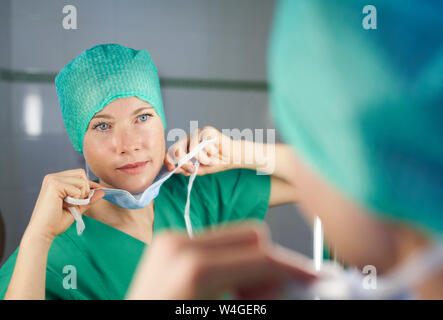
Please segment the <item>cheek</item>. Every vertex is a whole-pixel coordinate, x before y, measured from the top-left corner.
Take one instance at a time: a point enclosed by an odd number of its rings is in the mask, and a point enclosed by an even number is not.
[[[96,164],[103,164],[103,159],[108,158],[103,156],[106,152],[106,144],[102,141],[93,136],[89,135],[85,135],[83,147],[83,152],[85,159],[92,170],[96,167]]]
[[[155,160],[160,163],[163,163],[165,152],[165,143],[164,136],[163,132],[155,132],[154,134],[149,136],[149,141],[147,142],[150,152]]]
[[[84,148],[83,146],[84,152],[84,153],[89,155],[92,156],[97,153],[99,153],[100,150],[104,148],[103,143],[99,143],[99,142],[93,139],[89,139],[88,141],[84,143]]]
[[[88,129],[87,133],[85,134],[84,141],[83,149],[88,151],[89,152],[93,152],[98,149],[103,149],[105,144],[105,140],[107,136],[108,135],[99,135],[95,132],[92,131]]]
[[[143,141],[143,145],[153,153],[153,155],[157,155],[158,154],[162,157],[164,156],[165,150],[165,137],[163,127],[161,123],[160,124],[156,123],[156,124],[152,126],[147,128],[143,136],[147,138]]]

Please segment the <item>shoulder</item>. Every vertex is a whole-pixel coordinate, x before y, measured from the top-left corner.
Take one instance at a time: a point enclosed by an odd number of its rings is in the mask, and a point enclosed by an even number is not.
[[[212,201],[214,197],[220,198],[220,194],[228,197],[235,193],[242,193],[247,190],[260,193],[260,195],[268,195],[270,192],[270,176],[257,174],[256,170],[245,169],[239,168],[241,169],[232,169],[219,172],[200,176],[197,176],[193,184],[193,188],[205,199]],[[174,174],[162,185],[163,192],[174,197],[180,197],[187,193],[182,191],[187,189],[188,183],[190,177],[179,174]]]
[[[255,170],[245,169],[232,169],[216,173],[199,176],[197,176],[192,187],[191,198],[191,210],[196,218],[198,215],[200,220],[206,221],[201,225],[209,225],[246,218],[258,218],[262,220],[268,207],[270,192],[270,175],[259,175]],[[179,213],[180,219],[185,206],[186,201],[189,178],[180,174],[176,174],[166,181],[162,187],[161,196],[158,202],[160,206],[168,207],[168,212],[175,212]]]
[[[221,184],[231,186],[238,184],[239,182],[252,183],[260,183],[260,182],[265,184],[270,182],[270,175],[261,175],[257,174],[255,170],[245,169],[240,168],[238,169],[232,169],[210,174],[203,175],[199,176],[195,179],[194,185],[216,186]],[[189,177],[179,174],[174,174],[166,181],[162,187],[170,188],[174,188],[178,186],[188,186]]]

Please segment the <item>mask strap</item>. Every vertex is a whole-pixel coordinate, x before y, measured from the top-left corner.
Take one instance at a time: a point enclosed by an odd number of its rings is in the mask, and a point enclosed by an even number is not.
[[[76,222],[76,227],[78,236],[79,235],[81,235],[85,228],[85,225],[83,220],[76,207],[71,207],[67,208],[69,209],[74,218]]]
[[[86,171],[85,169],[86,173],[87,179],[90,180],[89,169],[88,165],[87,164],[85,159],[85,167]]]
[[[80,236],[85,228],[85,225],[81,215],[80,214],[75,206],[68,207],[68,208],[74,218],[76,222],[77,234]],[[85,205],[89,204],[90,200],[94,193],[94,190],[91,190],[89,195],[88,198],[84,199],[77,199],[70,197],[69,196],[64,199],[64,201],[70,204],[77,205]]]
[[[188,186],[187,200],[186,203],[184,217],[188,234],[190,238],[193,238],[193,234],[192,225],[190,218],[190,195],[192,188],[194,180],[198,172],[199,167],[200,163],[197,160],[193,161],[191,160],[195,166],[195,170],[192,174],[189,179]]]
[[[194,163],[195,169],[194,173],[190,177],[188,184],[188,190],[187,199],[185,207],[185,211],[184,216],[188,234],[192,239],[193,235],[192,226],[190,218],[190,194],[194,180],[198,172],[199,164],[197,160],[193,159],[197,154],[200,151],[209,143],[217,142],[217,136],[216,138],[205,140],[202,142],[194,149],[189,153],[183,157],[174,170],[170,172],[162,178],[155,182],[153,185],[157,184],[161,184],[171,176],[185,163],[190,160]],[[76,207],[68,207],[76,222],[77,234],[80,236],[85,228],[84,222]],[[94,189],[92,189],[87,199],[76,199],[69,196],[65,197],[64,201],[70,204],[77,205],[87,205],[94,193]],[[87,176],[89,180],[89,169],[87,164],[85,162]],[[105,188],[97,188],[100,189],[105,190]]]
[[[157,184],[161,184],[171,176],[181,167],[188,161],[195,157],[199,151],[200,152],[207,144],[211,143],[215,143],[217,141],[217,137],[214,138],[205,140],[202,142],[190,152],[183,157],[177,165],[176,168],[154,183],[153,186]]]
[[[168,177],[189,160],[191,160],[195,167],[195,171],[191,175],[189,179],[187,191],[187,199],[185,207],[184,217],[187,231],[190,238],[193,238],[193,233],[192,224],[190,218],[190,195],[195,178],[197,175],[200,163],[194,158],[197,153],[201,150],[209,143],[216,142],[218,137],[216,137],[212,139],[205,140],[201,143],[193,150],[189,153],[181,160],[177,166],[177,168],[172,171],[167,177]]]

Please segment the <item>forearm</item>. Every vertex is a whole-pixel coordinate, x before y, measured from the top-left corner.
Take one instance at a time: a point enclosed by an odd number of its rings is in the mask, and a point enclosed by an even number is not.
[[[291,175],[293,171],[291,166],[292,154],[292,150],[288,145],[280,143],[276,144],[268,144],[243,140],[237,140],[233,152],[233,165],[238,168],[245,168],[254,170],[258,170],[266,174],[269,174],[284,181],[289,182],[291,181]]]
[[[334,249],[339,261],[343,261],[347,264],[361,268],[367,265],[374,265],[380,274],[389,269],[398,261],[398,242],[395,238],[391,224],[375,217],[367,211],[353,202],[344,194],[338,190],[295,154],[293,166],[297,176],[294,182],[298,187],[300,198],[298,202],[301,212],[312,225],[317,215],[322,222],[324,233],[324,238],[329,248]]]
[[[298,193],[296,188],[291,182],[291,176],[294,172],[292,165],[292,151],[289,146],[282,144],[266,144],[243,140],[237,140],[234,144],[232,163],[234,168],[243,168],[260,171],[262,173],[271,175],[271,188],[269,202],[269,207],[296,202],[298,198]]]
[[[294,203],[298,202],[298,194],[297,190],[294,186],[287,182],[274,176],[271,176],[271,187],[268,206],[271,207],[287,204]]]
[[[390,267],[397,260],[396,253],[396,241],[392,238],[391,228],[378,220],[361,213],[352,206],[340,206],[348,202],[336,202],[338,195],[331,196],[332,189],[327,187],[317,176],[311,174],[311,170],[299,163],[300,159],[296,158],[290,146],[283,144],[261,144],[248,141],[243,141],[242,150],[246,162],[241,165],[245,167],[272,174],[271,185],[270,206],[278,205],[290,202],[299,202],[302,198],[301,189],[313,189],[307,194],[316,196],[308,201],[309,208],[302,208],[302,212],[311,223],[317,214],[322,221],[325,232],[325,239],[330,247],[337,247],[337,254],[345,259],[347,263],[363,266],[367,264],[375,264],[379,270],[384,270]],[[250,157],[246,157],[247,153],[253,154],[253,162]],[[305,203],[298,203],[303,207]]]
[[[19,250],[13,274],[7,291],[5,295],[5,299],[18,299],[22,300],[27,299],[31,299],[36,300],[41,299],[45,299],[45,291],[46,269],[48,253],[52,242],[52,240],[31,232],[28,228],[21,241]]]
[[[346,211],[329,214],[322,212],[318,216],[322,222],[324,233],[324,239],[325,243],[332,251],[338,261],[355,266],[361,269],[367,265],[372,265],[376,267],[378,273],[382,274],[396,264],[397,259],[397,247],[390,226],[374,218],[351,209]],[[310,215],[307,210],[301,210],[302,214],[312,219],[315,215]]]

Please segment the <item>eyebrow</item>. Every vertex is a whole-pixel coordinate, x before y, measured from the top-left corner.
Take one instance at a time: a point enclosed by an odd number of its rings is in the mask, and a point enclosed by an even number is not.
[[[115,118],[111,116],[106,114],[98,114],[100,115],[96,115],[90,120],[94,119],[99,118],[114,119]],[[153,109],[153,107],[151,106],[147,107],[143,107],[138,109],[134,111],[132,115],[134,115],[142,111],[142,110],[149,109]]]

